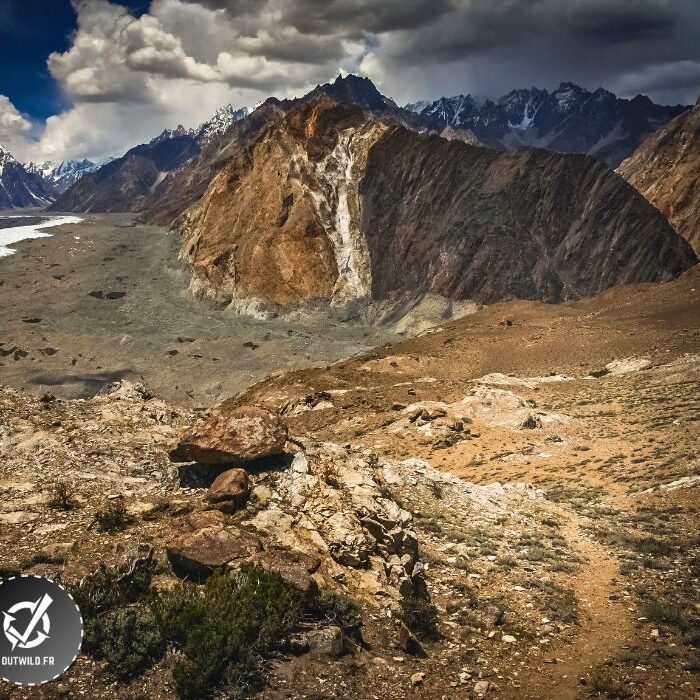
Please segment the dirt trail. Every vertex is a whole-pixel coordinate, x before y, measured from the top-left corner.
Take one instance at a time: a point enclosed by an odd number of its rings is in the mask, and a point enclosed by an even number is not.
[[[574,589],[579,605],[579,624],[575,629],[575,636],[550,648],[545,657],[549,662],[556,658],[556,663],[537,663],[533,665],[530,674],[522,676],[521,686],[513,696],[523,700],[532,699],[555,698],[559,700],[570,700],[587,697],[586,685],[581,684],[580,679],[608,660],[614,658],[633,635],[633,619],[624,602],[609,599],[611,595],[619,592],[614,579],[619,576],[619,560],[606,552],[602,546],[591,539],[582,530],[580,520],[577,516],[571,514],[564,533],[572,549],[586,559],[575,582]]]

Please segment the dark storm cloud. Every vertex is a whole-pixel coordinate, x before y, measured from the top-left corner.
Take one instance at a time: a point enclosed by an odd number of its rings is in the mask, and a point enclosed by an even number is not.
[[[263,56],[270,60],[295,63],[310,64],[322,64],[332,60],[340,61],[345,54],[342,43],[339,38],[328,36],[315,37],[314,41],[309,41],[308,37],[297,32],[292,33],[266,33],[253,37],[241,37],[237,43],[239,48],[254,56]]]
[[[291,0],[285,4],[281,21],[290,23],[302,32],[312,34],[324,34],[330,32],[340,32],[359,37],[365,32],[380,33],[401,30],[419,29],[430,24],[453,9],[456,5],[450,0],[414,0],[410,2],[403,0],[356,0],[352,2],[344,0]]]
[[[552,87],[564,80],[572,80],[593,88],[601,85],[629,96],[641,92],[666,100],[689,101],[700,88],[696,67],[700,59],[700,1],[690,0],[455,0],[452,7],[437,18],[409,30],[396,30],[382,34],[379,49],[364,65],[378,72],[385,84],[392,84],[391,76],[410,71],[414,74],[409,82],[432,96],[436,92],[478,92],[495,96],[515,87],[531,86]],[[405,85],[407,81],[403,78],[396,84]],[[413,92],[412,99],[422,96]]]
[[[379,33],[424,27],[455,8],[459,0],[226,0],[187,0],[192,3],[203,5],[212,9],[225,9],[232,18],[256,15],[261,17],[268,12],[278,12],[275,22],[284,27],[292,27],[304,34],[341,36],[345,38],[360,38],[366,33]]]
[[[669,4],[637,2],[629,2],[622,5],[616,5],[609,2],[598,2],[587,6],[583,6],[571,13],[567,27],[572,34],[582,36],[594,42],[617,43],[663,37],[671,38],[678,22],[679,17]]]

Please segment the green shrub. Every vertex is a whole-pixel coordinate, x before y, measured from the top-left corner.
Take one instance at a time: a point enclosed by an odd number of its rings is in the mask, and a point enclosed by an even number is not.
[[[361,627],[362,623],[359,605],[352,599],[339,593],[330,591],[323,591],[319,597],[313,603],[313,611],[319,617],[339,626],[345,635],[353,639],[359,644],[361,641]]]
[[[155,564],[149,556],[125,574],[103,567],[72,590],[84,619],[84,651],[95,658],[104,660],[116,679],[122,681],[134,678],[162,657],[168,645],[177,651],[171,672],[178,696],[186,699],[207,697],[218,688],[231,700],[239,700],[264,687],[266,658],[277,649],[302,618],[331,621],[360,642],[360,610],[355,602],[339,594],[327,592],[310,601],[302,591],[284,581],[278,573],[249,567],[235,574],[215,573],[202,585],[184,581],[168,591],[154,592],[151,586]]]
[[[413,595],[406,598],[402,601],[402,611],[401,618],[406,625],[415,635],[418,639],[426,641],[433,641],[439,639],[440,635],[437,624],[438,620],[437,610],[428,597],[417,596]]]
[[[185,583],[174,593],[156,599],[155,605],[165,637],[174,643],[182,654],[173,667],[173,677],[177,691],[184,698],[197,698],[223,683],[230,697],[242,696],[247,692],[257,689],[262,683],[262,661],[294,627],[301,620],[305,598],[300,591],[283,580],[279,574],[248,568],[233,576],[214,574],[201,588]]]
[[[91,645],[94,657],[106,660],[109,671],[119,680],[124,681],[136,677],[164,654],[165,646],[163,636],[153,611],[145,606],[139,605],[113,609],[99,619],[99,624],[92,629]]]

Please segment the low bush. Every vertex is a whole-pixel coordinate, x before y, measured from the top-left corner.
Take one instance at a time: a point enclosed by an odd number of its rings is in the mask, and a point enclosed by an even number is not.
[[[262,682],[261,670],[263,660],[301,619],[304,605],[303,593],[284,581],[279,574],[250,568],[232,576],[215,574],[201,587],[183,583],[179,590],[156,599],[154,606],[165,636],[182,654],[173,667],[173,680],[182,698],[201,698],[208,690],[223,683],[229,694],[244,696],[246,692],[258,689]]]
[[[428,597],[417,596],[413,595],[403,600],[401,617],[403,621],[418,639],[425,641],[434,641],[440,638],[440,634],[437,626],[438,618],[437,610]]]
[[[59,482],[52,489],[48,502],[50,508],[67,511],[74,509],[77,505],[73,492],[69,485],[64,482]]]
[[[94,657],[106,660],[109,671],[119,680],[124,681],[132,679],[151,666],[153,662],[161,657],[165,649],[164,637],[153,611],[147,606],[138,605],[117,608],[100,617],[99,624],[92,628],[91,646]]]
[[[96,512],[94,518],[98,530],[105,532],[113,532],[125,529],[129,525],[133,522],[133,517],[129,514],[123,501],[119,500],[115,500],[104,508]]]
[[[359,643],[361,639],[361,618],[359,605],[354,600],[336,592],[324,591],[312,604],[315,615],[321,619],[325,619],[341,628],[344,634]]]
[[[215,573],[202,585],[182,581],[170,590],[154,591],[151,584],[155,565],[149,558],[125,575],[102,568],[72,591],[84,618],[84,650],[93,657],[105,661],[110,672],[120,681],[134,678],[161,658],[169,646],[175,650],[172,672],[173,682],[178,695],[185,699],[208,697],[217,688],[232,700],[246,697],[264,687],[266,658],[281,648],[286,638],[302,619],[328,620],[340,626],[347,635],[361,642],[359,606],[341,594],[326,592],[309,602],[303,592],[288,583],[277,573],[249,567],[234,574]]]

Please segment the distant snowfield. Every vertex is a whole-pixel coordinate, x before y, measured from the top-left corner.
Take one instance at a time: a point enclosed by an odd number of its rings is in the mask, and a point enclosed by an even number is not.
[[[65,224],[79,223],[83,220],[81,217],[69,216],[60,216],[47,219],[36,224],[23,226],[13,226],[9,228],[0,229],[0,257],[12,255],[16,251],[8,247],[23,240],[49,237],[53,234],[42,232],[46,229]],[[5,218],[23,218],[17,217],[9,216]]]

